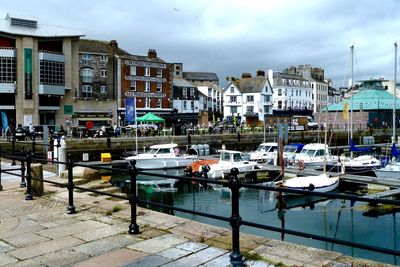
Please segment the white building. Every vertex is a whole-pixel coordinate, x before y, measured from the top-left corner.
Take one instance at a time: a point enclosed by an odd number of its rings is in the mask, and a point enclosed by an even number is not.
[[[313,102],[311,83],[300,75],[281,72],[273,72],[273,70],[268,70],[268,77],[271,82],[271,84],[273,91],[273,110],[310,110],[312,107],[312,100]]]
[[[251,75],[247,73],[242,74],[242,78],[240,79],[231,81],[224,89],[223,98],[224,118],[240,117],[242,121],[246,121],[252,117],[256,117],[263,119],[265,114],[272,114],[272,88],[268,79],[265,75],[264,71],[259,70],[256,77],[251,77]]]

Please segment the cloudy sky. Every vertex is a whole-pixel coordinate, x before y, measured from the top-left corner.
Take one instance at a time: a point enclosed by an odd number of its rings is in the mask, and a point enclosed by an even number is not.
[[[227,76],[239,76],[244,72],[254,73],[259,69],[281,71],[286,67],[307,64],[325,69],[325,77],[333,79],[334,87],[346,86],[351,73],[350,46],[355,45],[354,80],[374,78],[394,79],[394,42],[400,39],[400,1],[392,0],[309,0],[305,1],[293,0],[150,0],[143,1],[125,0],[100,0],[96,1],[82,0],[42,0],[30,1],[14,0],[2,1],[0,9],[4,18],[8,12],[36,17],[39,23],[72,27],[82,30],[86,39],[117,40],[121,48],[133,54],[146,55],[149,49],[156,49],[159,57],[167,62],[183,62],[184,71],[193,71],[216,72],[223,86]]]

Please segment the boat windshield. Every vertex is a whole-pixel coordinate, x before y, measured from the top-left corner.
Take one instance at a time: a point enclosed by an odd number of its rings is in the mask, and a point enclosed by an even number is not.
[[[259,146],[256,150],[256,152],[269,152],[270,150],[273,151],[272,148],[272,146],[267,146],[261,145],[263,146]]]
[[[296,152],[297,148],[298,147],[290,146],[285,146],[283,152]]]
[[[316,151],[315,149],[303,149],[300,153],[300,154],[310,156],[314,156],[314,155]]]
[[[157,153],[159,149],[157,148],[151,148],[145,153],[150,154],[156,154]]]
[[[236,162],[242,161],[243,159],[240,153],[236,153],[234,154],[233,155],[233,161]]]

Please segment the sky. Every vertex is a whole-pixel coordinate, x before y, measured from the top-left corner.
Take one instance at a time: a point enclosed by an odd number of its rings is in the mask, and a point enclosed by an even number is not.
[[[39,24],[56,25],[80,29],[86,35],[82,38],[101,40],[117,40],[119,47],[134,55],[147,55],[148,49],[156,49],[159,58],[169,63],[183,63],[183,71],[194,72],[212,72],[217,73],[221,86],[226,85],[226,77],[240,77],[243,72],[255,75],[257,70],[266,70],[283,71],[286,67],[307,64],[325,69],[325,78],[330,78],[335,88],[348,85],[353,72],[354,81],[376,78],[394,79],[395,48],[394,43],[400,40],[400,1],[394,0],[253,0],[128,0],[100,0],[96,1],[82,0],[40,0],[30,1],[15,0],[1,2],[0,16],[6,17],[7,13],[20,14],[36,18]],[[352,73],[350,47],[354,45],[354,61]]]

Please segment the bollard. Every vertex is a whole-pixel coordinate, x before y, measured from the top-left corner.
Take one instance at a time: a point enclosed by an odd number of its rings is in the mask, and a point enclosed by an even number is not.
[[[231,189],[231,193],[232,213],[230,219],[230,223],[232,230],[232,251],[230,255],[230,261],[232,266],[243,266],[243,259],[240,253],[240,236],[239,238],[240,233],[239,229],[241,224],[241,218],[239,212],[239,190],[241,186],[238,176],[239,170],[236,168],[232,168],[230,172],[229,188]]]
[[[131,189],[129,201],[131,206],[131,223],[129,227],[129,234],[139,234],[139,227],[137,224],[137,205],[136,184],[137,171],[136,166],[136,160],[131,160],[129,163],[130,167],[129,171],[130,175],[130,184],[131,182],[130,191]]]
[[[15,148],[16,136],[14,131],[12,138],[12,154],[15,155]],[[13,166],[16,165],[15,159],[13,157],[11,165]]]
[[[25,200],[31,200],[33,199],[32,194],[32,188],[31,183],[32,185],[31,177],[32,179],[31,172],[31,156],[29,152],[26,156],[27,173],[26,177],[27,183],[27,188]]]
[[[21,188],[25,188],[27,185],[25,179],[25,172],[26,170],[25,165],[25,161],[23,160],[21,160],[21,179],[20,186]]]
[[[67,185],[68,193],[68,201],[67,214],[75,214],[76,212],[75,207],[73,201],[73,192],[74,188],[73,179],[73,163],[72,156],[69,152],[68,157],[67,167],[68,169],[68,181]]]

